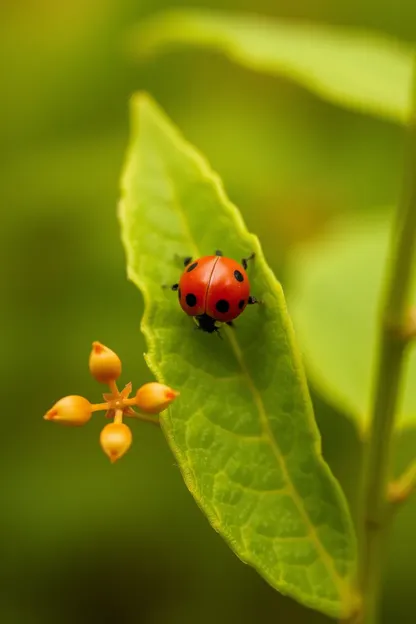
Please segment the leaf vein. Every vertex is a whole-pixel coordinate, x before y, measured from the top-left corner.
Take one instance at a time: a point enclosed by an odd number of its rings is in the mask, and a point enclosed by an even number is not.
[[[293,483],[282,454],[269,424],[262,399],[248,371],[239,345],[235,336],[229,329],[225,328],[227,336],[243,375],[251,392],[258,412],[261,425],[264,432],[269,440],[273,452],[285,478],[293,501],[299,513],[307,527],[311,538],[337,588],[341,599],[346,595],[346,585],[344,580],[338,573],[330,556],[319,538],[315,527],[309,516]],[[194,239],[183,209],[177,195],[175,184],[167,163],[161,157],[161,163],[170,186],[173,207],[179,215],[191,247],[196,257],[202,255]],[[222,188],[219,184],[218,176],[210,175],[205,170],[204,177],[212,182],[216,192],[219,193]],[[197,159],[193,151],[184,146],[182,150],[194,163]],[[222,196],[223,203],[229,206],[229,202]]]

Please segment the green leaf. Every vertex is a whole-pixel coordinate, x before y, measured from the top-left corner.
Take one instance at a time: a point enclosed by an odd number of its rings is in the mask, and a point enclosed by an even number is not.
[[[219,181],[199,154],[187,144],[152,100],[140,94],[132,100],[132,138],[122,182],[120,217],[130,279],[141,289],[146,303],[142,326],[148,345],[147,362],[158,380],[180,390],[181,395],[161,418],[163,430],[178,462],[188,488],[212,524],[241,559],[255,567],[273,587],[305,604],[335,617],[348,614],[354,606],[350,581],[355,569],[355,538],[344,496],[321,455],[320,440],[281,288],[266,264],[257,239],[248,233],[236,208],[227,199]],[[222,327],[223,341],[216,336],[194,331],[194,322],[181,311],[175,293],[160,286],[178,281],[181,269],[174,255],[198,257],[212,252],[220,246],[229,257],[239,259],[255,251],[257,256],[251,269],[252,291],[265,303],[248,308],[238,320],[236,330]]]
[[[333,103],[354,110],[397,122],[405,122],[409,112],[412,59],[414,47],[374,33],[341,27],[276,20],[255,15],[198,10],[173,10],[158,14],[142,22],[133,30],[129,40],[129,49],[139,58],[153,55],[164,49],[176,46],[191,45],[220,51],[236,62],[251,69],[269,74],[286,76],[302,85],[320,97]]]
[[[386,214],[378,218],[364,219],[337,223],[325,241],[319,241],[318,245],[297,251],[291,262],[292,297],[288,303],[304,354],[310,377],[323,392],[353,417],[360,431],[364,433],[368,426],[373,372],[377,355],[377,336],[379,325],[379,307],[388,254],[390,221]],[[403,428],[416,425],[416,350],[409,353],[408,367],[404,377],[404,394],[398,417],[398,427]]]

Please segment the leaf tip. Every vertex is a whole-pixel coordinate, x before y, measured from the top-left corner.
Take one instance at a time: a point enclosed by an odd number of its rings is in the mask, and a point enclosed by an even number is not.
[[[137,91],[131,95],[130,100],[130,109],[134,115],[135,114],[150,106],[155,106],[155,102],[149,93],[145,91]]]

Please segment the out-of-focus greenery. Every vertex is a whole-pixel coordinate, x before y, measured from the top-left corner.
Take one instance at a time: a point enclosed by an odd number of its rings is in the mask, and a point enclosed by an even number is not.
[[[368,432],[371,401],[372,375],[377,358],[378,318],[384,275],[388,261],[389,236],[392,226],[391,210],[381,210],[374,215],[340,221],[334,225],[327,238],[292,255],[291,262],[292,269],[291,278],[296,282],[293,286],[293,298],[290,305],[311,376],[318,386],[353,415],[359,431],[364,434]],[[403,378],[403,390],[397,416],[397,428],[414,428],[416,417],[416,350],[410,350],[407,366]]]
[[[42,415],[59,397],[76,392],[98,402],[102,389],[88,377],[88,354],[92,340],[98,339],[117,351],[124,363],[123,379],[137,386],[152,378],[141,357],[145,347],[139,328],[143,301],[127,279],[117,220],[118,181],[128,134],[127,99],[138,88],[149,90],[220,173],[232,200],[240,206],[250,229],[260,235],[267,257],[289,293],[292,286],[284,272],[284,259],[322,231],[334,214],[372,211],[396,203],[401,176],[402,138],[400,127],[336,109],[282,79],[256,75],[211,53],[184,51],[137,66],[127,61],[123,51],[124,33],[139,20],[168,4],[163,1],[102,0],[98,1],[6,0],[0,8],[0,51],[3,64],[0,126],[2,219],[1,229],[2,305],[3,452],[0,459],[3,479],[0,619],[8,624],[62,622],[210,622],[287,622],[323,623],[327,620],[279,596],[249,568],[240,563],[210,527],[188,493],[160,431],[137,422],[133,445],[126,457],[112,467],[99,447],[100,415],[82,430],[60,429],[42,421]],[[390,2],[353,1],[301,3],[242,0],[206,1],[206,7],[257,11],[269,15],[379,29],[408,41],[415,41],[416,5],[408,0],[394,10]],[[410,502],[397,518],[392,537],[390,562],[385,591],[385,622],[414,622],[414,616],[415,502]],[[325,456],[340,479],[355,509],[355,482],[361,451],[352,426],[317,394],[314,398]],[[414,453],[415,435],[408,433],[398,443],[398,464],[403,468]]]
[[[286,77],[299,83],[324,99],[350,109],[395,121],[407,121],[411,106],[410,93],[414,48],[410,45],[366,31],[355,30],[350,27],[297,22],[292,20],[276,19],[252,13],[186,9],[161,12],[139,23],[127,38],[127,47],[133,58],[147,59],[156,54],[173,50],[178,46],[191,46],[213,50],[224,54],[230,59],[253,71]]]

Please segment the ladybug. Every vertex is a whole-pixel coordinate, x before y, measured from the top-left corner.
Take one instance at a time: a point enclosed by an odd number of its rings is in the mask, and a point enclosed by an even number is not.
[[[185,269],[178,283],[171,286],[172,290],[177,291],[180,305],[187,315],[194,317],[198,329],[209,333],[218,332],[221,324],[233,325],[232,321],[242,313],[247,305],[258,303],[257,299],[250,295],[250,283],[246,272],[248,261],[254,258],[254,253],[249,257],[242,260],[241,264],[232,259],[223,256],[220,251],[216,251],[215,255],[205,256],[195,260],[189,257],[184,260]]]

